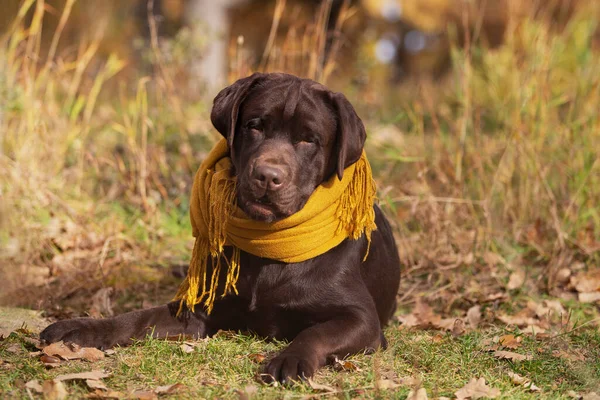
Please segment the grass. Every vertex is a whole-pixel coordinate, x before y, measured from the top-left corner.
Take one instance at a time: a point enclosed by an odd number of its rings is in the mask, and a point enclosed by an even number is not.
[[[599,390],[598,369],[600,362],[600,335],[596,332],[575,332],[549,339],[537,340],[525,335],[521,347],[515,352],[532,355],[532,360],[520,361],[499,360],[486,350],[485,341],[502,334],[520,334],[499,327],[455,337],[450,334],[408,331],[392,325],[386,332],[391,347],[371,355],[356,355],[348,358],[350,371],[327,367],[315,375],[314,382],[330,387],[331,392],[314,390],[305,381],[290,388],[267,386],[256,382],[263,356],[269,358],[285,345],[238,334],[224,333],[206,341],[195,342],[196,346],[191,353],[183,352],[180,342],[151,339],[138,342],[129,347],[116,349],[115,353],[99,362],[74,361],[47,371],[37,359],[6,351],[14,342],[22,346],[21,351],[32,350],[23,340],[24,333],[15,333],[2,343],[0,350],[5,372],[0,379],[0,389],[5,395],[25,398],[24,383],[32,379],[50,379],[61,374],[99,369],[107,370],[113,375],[103,380],[110,389],[126,394],[139,390],[151,391],[159,386],[179,383],[186,386],[177,393],[177,398],[241,398],[238,392],[250,391],[253,398],[301,398],[306,396],[348,398],[404,398],[410,390],[420,386],[425,387],[430,397],[450,397],[473,377],[484,377],[488,385],[501,390],[503,398],[570,398],[569,391],[586,392]],[[542,391],[536,393],[511,382],[508,372],[517,373],[532,380]],[[552,349],[565,348],[585,355],[586,361],[564,359],[552,354]],[[68,387],[72,397],[84,396],[90,391],[82,384],[70,383]],[[381,381],[403,379],[406,383],[392,390],[381,387]]]
[[[375,67],[371,84],[334,82],[353,102],[368,127],[367,150],[378,181],[380,201],[395,229],[404,267],[397,314],[408,315],[421,300],[443,317],[462,317],[473,304],[483,306],[483,325],[457,337],[445,332],[402,329],[396,322],[387,331],[391,348],[371,356],[354,356],[350,359],[361,371],[322,370],[315,381],[334,387],[336,393],[320,393],[303,384],[290,389],[261,386],[254,381],[259,365],[249,354],[271,355],[284,345],[236,334],[220,336],[202,343],[191,355],[181,351],[179,343],[151,340],[136,343],[93,365],[75,360],[51,371],[25,352],[8,351],[24,344],[23,333],[16,333],[0,343],[0,394],[25,398],[24,383],[33,378],[43,380],[65,372],[103,367],[112,373],[107,386],[123,393],[177,382],[187,385],[178,397],[235,397],[248,385],[258,386],[257,398],[313,396],[403,398],[412,387],[409,383],[390,391],[375,386],[379,380],[413,377],[421,381],[430,396],[450,396],[473,377],[483,377],[506,398],[567,398],[569,392],[598,392],[599,369],[598,303],[581,304],[573,279],[596,268],[600,260],[600,160],[600,115],[600,60],[596,40],[600,10],[596,1],[584,2],[561,31],[545,18],[511,19],[504,45],[493,51],[474,45],[453,50],[453,72],[442,81],[417,80],[383,90]],[[183,75],[186,35],[165,44],[153,32],[145,54],[147,76],[126,71],[128,60],[97,55],[102,37],[82,37],[77,50],[60,49],[60,35],[76,2],[67,1],[55,33],[42,31],[46,10],[42,0],[25,0],[10,28],[0,36],[0,251],[1,303],[44,310],[52,318],[89,314],[93,296],[108,287],[115,290],[110,298],[115,313],[169,300],[181,279],[172,276],[171,268],[187,262],[192,245],[188,215],[188,195],[195,169],[218,135],[209,124],[210,101],[189,89]],[[276,40],[260,67],[267,69],[282,68],[320,80],[338,76],[333,56],[322,68],[316,63],[324,54],[302,48],[324,48],[324,7],[313,26],[292,28],[282,43]],[[499,321],[500,314],[515,315],[534,302],[559,299],[570,315],[570,321],[548,321],[546,336],[537,339]],[[524,336],[520,353],[533,355],[532,361],[496,360],[483,342],[508,332]],[[543,389],[534,394],[510,382],[509,370],[521,374]],[[371,69],[366,49],[357,50],[357,64]],[[70,392],[82,396],[89,392],[82,384],[69,384]],[[280,1],[272,28],[276,30],[285,8]],[[524,278],[520,286],[507,287],[522,270]],[[240,55],[237,72],[249,71]],[[343,9],[344,18],[350,18],[353,10]]]

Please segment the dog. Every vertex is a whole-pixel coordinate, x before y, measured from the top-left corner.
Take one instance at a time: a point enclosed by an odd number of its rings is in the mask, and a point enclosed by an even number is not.
[[[312,376],[318,369],[334,359],[363,351],[371,351],[388,346],[382,330],[394,314],[400,279],[400,262],[391,227],[379,207],[374,205],[376,229],[372,232],[369,245],[364,235],[356,240],[349,238],[330,250],[307,261],[287,264],[241,251],[237,293],[217,298],[210,315],[197,306],[194,312],[187,310],[178,315],[180,301],[153,308],[135,311],[105,319],[80,318],[56,322],[41,332],[40,339],[47,343],[62,341],[103,349],[128,344],[135,338],[189,335],[200,338],[210,336],[221,330],[247,331],[263,337],[289,341],[290,345],[266,363],[263,378],[266,382],[276,381],[287,383]],[[301,210],[314,190],[323,182],[337,174],[341,178],[345,169],[361,157],[366,136],[364,125],[352,106],[343,94],[333,92],[316,82],[281,73],[256,73],[234,83],[220,92],[214,100],[211,118],[213,125],[228,141],[231,161],[237,177],[236,193],[238,206],[254,221],[277,222]]]

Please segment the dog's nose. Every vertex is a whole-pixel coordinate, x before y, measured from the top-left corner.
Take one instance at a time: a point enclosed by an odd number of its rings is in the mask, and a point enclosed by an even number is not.
[[[284,180],[284,172],[279,168],[273,166],[267,165],[259,165],[254,168],[253,177],[256,183],[262,188],[267,189],[271,191],[275,191],[279,189],[283,186]]]

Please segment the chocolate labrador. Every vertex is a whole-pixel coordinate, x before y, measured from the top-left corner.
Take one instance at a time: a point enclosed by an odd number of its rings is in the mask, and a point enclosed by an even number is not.
[[[266,364],[264,379],[286,382],[311,376],[331,359],[387,346],[382,329],[393,315],[400,277],[400,262],[390,226],[379,208],[375,206],[376,225],[367,259],[362,262],[368,244],[364,236],[356,240],[348,239],[324,254],[303,262],[289,264],[240,252],[241,271],[237,284],[238,294],[218,298],[209,316],[197,306],[194,313],[187,311],[177,316],[179,302],[104,319],[81,318],[55,322],[39,335],[46,342],[64,341],[101,349],[130,343],[133,338],[141,339],[151,334],[160,337],[183,334],[199,337],[211,336],[219,330],[235,330],[251,332],[264,337],[290,341],[290,345]],[[332,92],[316,82],[285,74],[256,74],[235,83],[221,91],[214,100],[211,119],[216,129],[228,139],[231,157],[238,178],[237,193],[238,206],[252,219],[275,222],[300,210],[316,187],[334,174],[342,176],[345,168],[360,158],[366,136],[362,121],[344,95]]]

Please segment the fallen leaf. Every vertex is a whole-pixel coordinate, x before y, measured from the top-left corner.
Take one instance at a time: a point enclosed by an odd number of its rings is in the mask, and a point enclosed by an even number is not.
[[[108,389],[104,383],[102,381],[98,380],[90,379],[86,379],[85,381],[87,386],[91,389],[97,389],[104,390],[108,390]]]
[[[49,356],[57,356],[65,360],[84,359],[94,362],[104,358],[104,353],[98,349],[95,348],[81,347],[75,344],[65,344],[61,341],[52,344],[43,348],[42,351]]]
[[[347,360],[340,360],[339,358],[335,357],[335,359],[333,363],[333,366],[336,371],[361,371],[361,370],[356,364],[351,361]]]
[[[417,327],[421,329],[440,328],[440,323],[442,322],[442,318],[433,311],[432,307],[425,303],[421,298],[417,298],[415,306],[411,314],[397,317],[399,321],[403,323],[404,326],[409,327]],[[441,328],[450,330],[455,319],[448,319],[447,323],[447,327],[443,327]]]
[[[315,390],[328,393],[333,393],[338,391],[333,387],[324,384],[320,384],[316,382],[309,378],[308,381],[309,386],[314,390]]]
[[[475,305],[468,309],[466,317],[468,322],[471,329],[476,329],[478,326],[481,320],[482,315],[481,312],[481,308],[479,305]]]
[[[153,391],[157,394],[173,394],[185,389],[186,386],[180,383],[176,383],[174,384],[162,386],[159,386]]]
[[[43,354],[40,358],[40,360],[46,367],[53,368],[60,366],[60,359],[56,357],[47,355],[48,354]]]
[[[48,380],[44,382],[42,388],[44,399],[49,400],[61,400],[67,397],[68,393],[64,385],[61,381],[55,379],[53,380]]]
[[[496,253],[491,252],[487,251],[489,252],[484,253],[483,258],[484,262],[490,266],[494,266],[500,264],[505,264],[506,262],[502,256]]]
[[[453,329],[457,320],[460,320],[460,318],[443,318],[443,320],[440,316],[439,320],[432,320],[429,327],[438,328],[436,329],[441,329],[452,332]]]
[[[439,343],[443,341],[444,337],[444,335],[440,333],[436,333],[432,338],[432,342],[435,343]]]
[[[584,394],[581,396],[581,400],[600,400],[600,394],[598,394],[594,392],[589,392],[591,393]]]
[[[416,392],[412,390],[410,391],[409,392],[407,398],[406,396],[406,400],[426,400],[428,399],[427,395],[426,390],[425,388],[419,388]]]
[[[188,354],[194,352],[195,347],[187,343],[184,343],[180,345],[181,350],[185,353]]]
[[[567,359],[571,361],[585,361],[585,357],[581,354],[575,351],[574,350],[571,354],[563,350],[553,350],[552,353],[553,356],[559,358],[563,358]]]
[[[462,388],[454,393],[458,400],[467,399],[492,398],[498,397],[501,393],[498,389],[487,386],[484,378],[473,378]]]
[[[546,330],[541,327],[537,325],[533,324],[519,330],[524,334],[533,335],[537,336],[546,332]]]
[[[99,380],[110,376],[110,374],[100,370],[94,370],[92,371],[77,373],[66,374],[60,375],[53,379],[60,381],[79,379],[88,380],[86,379],[95,380]]]
[[[42,386],[37,379],[35,379],[27,382],[25,385],[26,388],[31,389],[38,393],[42,393],[43,392],[43,388]]]
[[[569,279],[571,275],[571,270],[568,268],[562,268],[557,271],[555,278],[557,282],[563,284],[570,280]]]
[[[538,392],[542,390],[534,384],[533,384],[531,380],[522,376],[511,371],[510,370],[507,374],[511,379],[511,380],[514,384],[522,386],[527,389],[533,392]]]
[[[401,377],[394,380],[396,381],[399,385],[417,387],[421,385],[421,381],[417,378],[412,376],[404,376],[406,377]]]
[[[522,268],[518,268],[510,274],[509,281],[506,287],[509,290],[514,290],[521,287],[525,281],[526,276],[525,272]]]
[[[582,271],[571,277],[571,284],[577,291],[581,293],[588,292],[595,292],[600,291],[600,270],[596,269],[588,272]]]
[[[530,325],[535,325],[539,323],[539,321],[537,318],[533,318],[530,314],[530,310],[525,309],[515,315],[511,316],[504,314],[500,314],[497,318],[503,322],[509,325],[514,325],[520,327],[524,327]]]
[[[516,361],[531,360],[533,356],[529,355],[523,355],[518,353],[507,351],[496,351],[492,354],[496,357],[502,359],[508,359]]]
[[[512,349],[516,349],[520,347],[522,341],[522,337],[519,336],[515,337],[514,335],[510,334],[508,335],[504,335],[499,338],[498,343],[502,346],[506,348]]]
[[[401,386],[401,384],[397,383],[392,380],[388,379],[380,379],[375,382],[375,387],[379,389],[386,390],[393,389],[397,388]]]
[[[550,318],[555,315],[559,317],[568,313],[566,311],[559,300],[545,300],[540,303],[537,303],[531,300],[527,301],[527,308],[533,311],[538,318]]]
[[[600,292],[583,292],[578,294],[578,298],[580,302],[585,303],[591,303],[595,302],[600,301]]]
[[[256,363],[262,363],[265,359],[265,355],[258,353],[252,353],[254,354],[249,354],[248,357],[251,360]]]
[[[23,352],[23,349],[21,345],[17,343],[12,343],[14,344],[11,344],[4,349],[6,351],[13,354],[19,354]]]
[[[153,400],[158,398],[157,394],[153,391],[143,390],[137,390],[130,394],[134,399],[143,400]]]
[[[466,332],[465,325],[464,321],[461,319],[456,319],[454,322],[451,332],[454,337],[457,337],[464,334]]]
[[[258,388],[254,385],[246,385],[243,391],[241,390],[237,390],[238,396],[239,396],[239,400],[248,400],[254,396],[258,393]]]
[[[110,390],[102,390],[96,389],[95,391],[87,395],[88,398],[109,399],[122,399],[127,397],[121,392]]]

